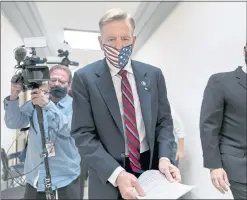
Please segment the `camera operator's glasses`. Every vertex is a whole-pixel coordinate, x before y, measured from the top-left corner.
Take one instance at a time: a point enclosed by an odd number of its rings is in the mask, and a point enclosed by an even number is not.
[[[65,84],[69,81],[63,81],[59,79],[55,78],[51,78],[50,81],[52,83],[56,83],[57,81],[61,84]]]

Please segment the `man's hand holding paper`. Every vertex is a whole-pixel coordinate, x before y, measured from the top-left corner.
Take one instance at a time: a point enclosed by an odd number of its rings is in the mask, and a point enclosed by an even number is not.
[[[117,185],[121,194],[121,195],[123,199],[137,199],[136,196],[137,193],[138,195],[139,196],[144,196],[146,195],[144,191],[141,186],[140,186],[137,178],[133,175],[125,171],[122,171],[119,175],[117,179]]]
[[[195,187],[193,186],[185,185],[178,182],[178,179],[174,178],[172,179],[174,179],[173,183],[167,180],[166,176],[158,170],[148,170],[143,173],[138,179],[139,184],[145,192],[147,194],[144,196],[138,195],[138,192],[136,192],[136,197],[139,199],[177,199],[179,198]],[[178,170],[172,167],[170,170],[171,175],[172,174],[176,174],[177,171]],[[174,173],[173,170],[177,170]]]
[[[172,183],[175,182],[181,183],[182,179],[181,178],[180,170],[176,167],[170,163],[171,162],[165,159],[160,159],[159,164],[159,171],[166,176],[167,180]]]

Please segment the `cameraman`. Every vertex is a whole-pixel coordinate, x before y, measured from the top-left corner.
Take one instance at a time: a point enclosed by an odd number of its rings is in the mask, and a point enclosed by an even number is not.
[[[46,175],[45,166],[41,157],[42,149],[42,145],[36,110],[34,109],[34,105],[38,105],[43,109],[44,129],[46,140],[46,145],[48,152],[48,158],[52,184],[52,188],[57,199],[80,199],[81,195],[80,182],[79,178],[80,174],[80,163],[81,159],[74,141],[70,134],[72,113],[72,98],[67,94],[69,89],[70,89],[72,77],[71,72],[66,66],[60,65],[55,65],[50,70],[49,92],[48,95],[41,89],[33,89],[31,92],[31,99],[19,108],[19,95],[22,90],[22,85],[18,84],[11,84],[11,95],[4,100],[5,116],[5,121],[8,128],[13,129],[20,129],[30,124],[29,136],[24,169],[27,181],[25,192],[24,199],[46,199],[45,194],[45,187],[44,182]]]

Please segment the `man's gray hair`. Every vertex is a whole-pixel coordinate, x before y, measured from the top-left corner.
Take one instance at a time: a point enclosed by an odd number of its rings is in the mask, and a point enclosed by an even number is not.
[[[129,20],[130,26],[131,24],[132,32],[134,32],[135,26],[135,22],[132,16],[126,12],[125,12],[122,10],[118,8],[113,8],[115,9],[111,9],[107,11],[106,11],[104,15],[99,22],[99,26],[101,33],[102,31],[102,27],[106,24],[113,21],[122,20],[127,20],[125,19]]]
[[[70,69],[69,68],[69,67],[62,65],[54,65],[54,66],[50,68],[50,73],[54,70],[58,69],[63,70],[66,72],[67,72],[69,78],[68,83],[70,84],[72,81],[72,74]]]

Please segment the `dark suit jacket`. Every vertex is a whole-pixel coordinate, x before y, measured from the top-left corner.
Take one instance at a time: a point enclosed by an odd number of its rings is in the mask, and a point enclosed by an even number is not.
[[[246,183],[246,178],[247,176],[246,171],[247,163],[246,158],[247,150],[246,125],[247,121],[246,116],[246,97],[247,93],[246,78],[247,76],[239,66],[235,71],[223,73],[215,74],[211,76],[205,89],[202,103],[200,121],[200,127],[201,141],[203,150],[204,164],[205,168],[223,168],[225,169],[229,179],[237,182]]]
[[[83,161],[89,168],[89,199],[117,199],[118,195],[118,189],[112,186],[107,180],[118,166],[123,166],[125,147],[123,126],[121,118],[120,111],[110,71],[105,59],[91,64],[75,72],[72,85],[73,105],[72,134],[75,139],[76,143],[81,155]],[[158,157],[167,157],[172,159],[172,146],[174,141],[172,120],[169,103],[167,97],[165,82],[163,75],[160,69],[154,67],[137,61],[132,61],[131,63],[136,82],[138,92],[140,100],[141,108],[145,126],[147,142],[148,142],[151,154],[150,169],[153,160],[155,141],[158,143]],[[143,80],[148,83],[146,91],[141,83]]]

